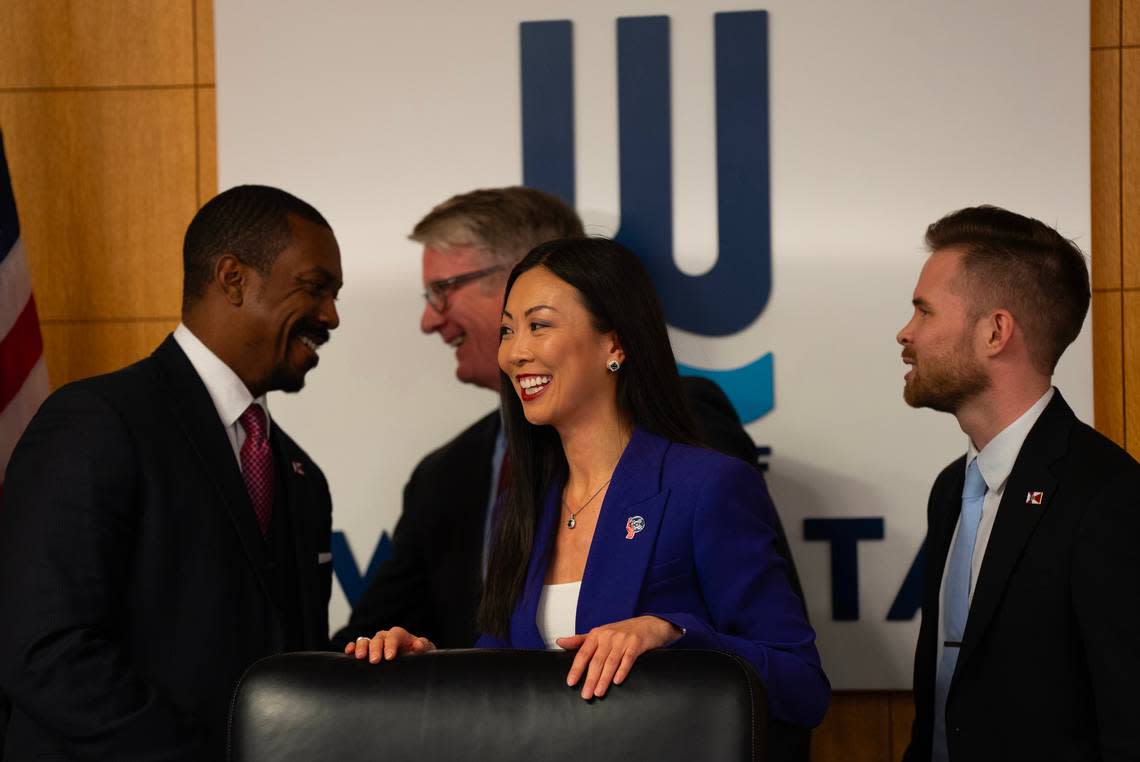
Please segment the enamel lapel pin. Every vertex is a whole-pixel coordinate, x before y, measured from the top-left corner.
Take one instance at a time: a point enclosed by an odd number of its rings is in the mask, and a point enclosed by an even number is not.
[[[630,540],[634,539],[635,535],[643,530],[645,526],[645,521],[643,517],[639,516],[632,516],[627,518],[626,529],[626,539]]]
[[[1044,492],[1040,491],[1031,491],[1027,493],[1026,504],[1031,505],[1042,505],[1044,497]]]
[[[299,476],[304,476],[305,474],[304,466],[300,461],[294,460],[292,463],[292,468],[294,473]]]

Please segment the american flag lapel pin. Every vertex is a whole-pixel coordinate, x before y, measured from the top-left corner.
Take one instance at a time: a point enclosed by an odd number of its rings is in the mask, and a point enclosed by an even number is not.
[[[1031,505],[1042,505],[1044,497],[1044,492],[1040,491],[1031,491],[1027,493],[1026,504]]]
[[[292,463],[292,468],[294,473],[299,476],[304,476],[305,474],[304,466],[300,461],[294,460]]]

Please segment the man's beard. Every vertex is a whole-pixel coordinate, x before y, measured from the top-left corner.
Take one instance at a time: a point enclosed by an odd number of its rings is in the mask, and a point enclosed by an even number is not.
[[[990,387],[990,380],[977,362],[970,358],[965,348],[961,346],[954,354],[944,358],[925,360],[921,372],[916,361],[911,379],[906,382],[904,388],[904,399],[911,407],[926,407],[940,412],[955,413],[966,402]],[[916,357],[911,353],[907,357]]]
[[[305,383],[304,373],[298,373],[284,362],[274,367],[265,385],[268,390],[275,390],[290,393],[300,392]]]

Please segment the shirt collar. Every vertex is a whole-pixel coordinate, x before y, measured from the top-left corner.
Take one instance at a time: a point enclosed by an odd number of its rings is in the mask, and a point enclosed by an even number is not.
[[[1040,399],[1017,419],[1000,432],[979,452],[971,441],[968,445],[966,464],[967,469],[972,461],[977,458],[980,472],[986,483],[988,491],[997,491],[1002,489],[1012,470],[1021,448],[1030,431],[1053,397],[1055,389],[1051,386]]]
[[[269,430],[269,413],[265,394],[255,399],[237,374],[181,322],[173,333],[173,337],[185,354],[206,387],[223,426],[232,427],[252,402],[260,405],[266,413],[267,435]]]

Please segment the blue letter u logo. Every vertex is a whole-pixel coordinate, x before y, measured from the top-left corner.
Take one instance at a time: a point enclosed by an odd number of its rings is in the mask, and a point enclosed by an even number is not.
[[[673,258],[672,153],[668,16],[617,19],[621,225],[615,237],[640,255],[658,289],[669,324],[705,336],[725,336],[741,331],[759,317],[768,302],[771,284],[767,42],[767,12],[752,11],[715,14],[717,185],[719,252],[715,266],[700,277],[678,271]],[[572,27],[569,20],[521,23],[523,184],[554,193],[575,204]],[[773,407],[773,361],[770,353],[738,369],[711,370],[680,366],[683,374],[707,376],[721,384],[745,422],[758,419]]]

